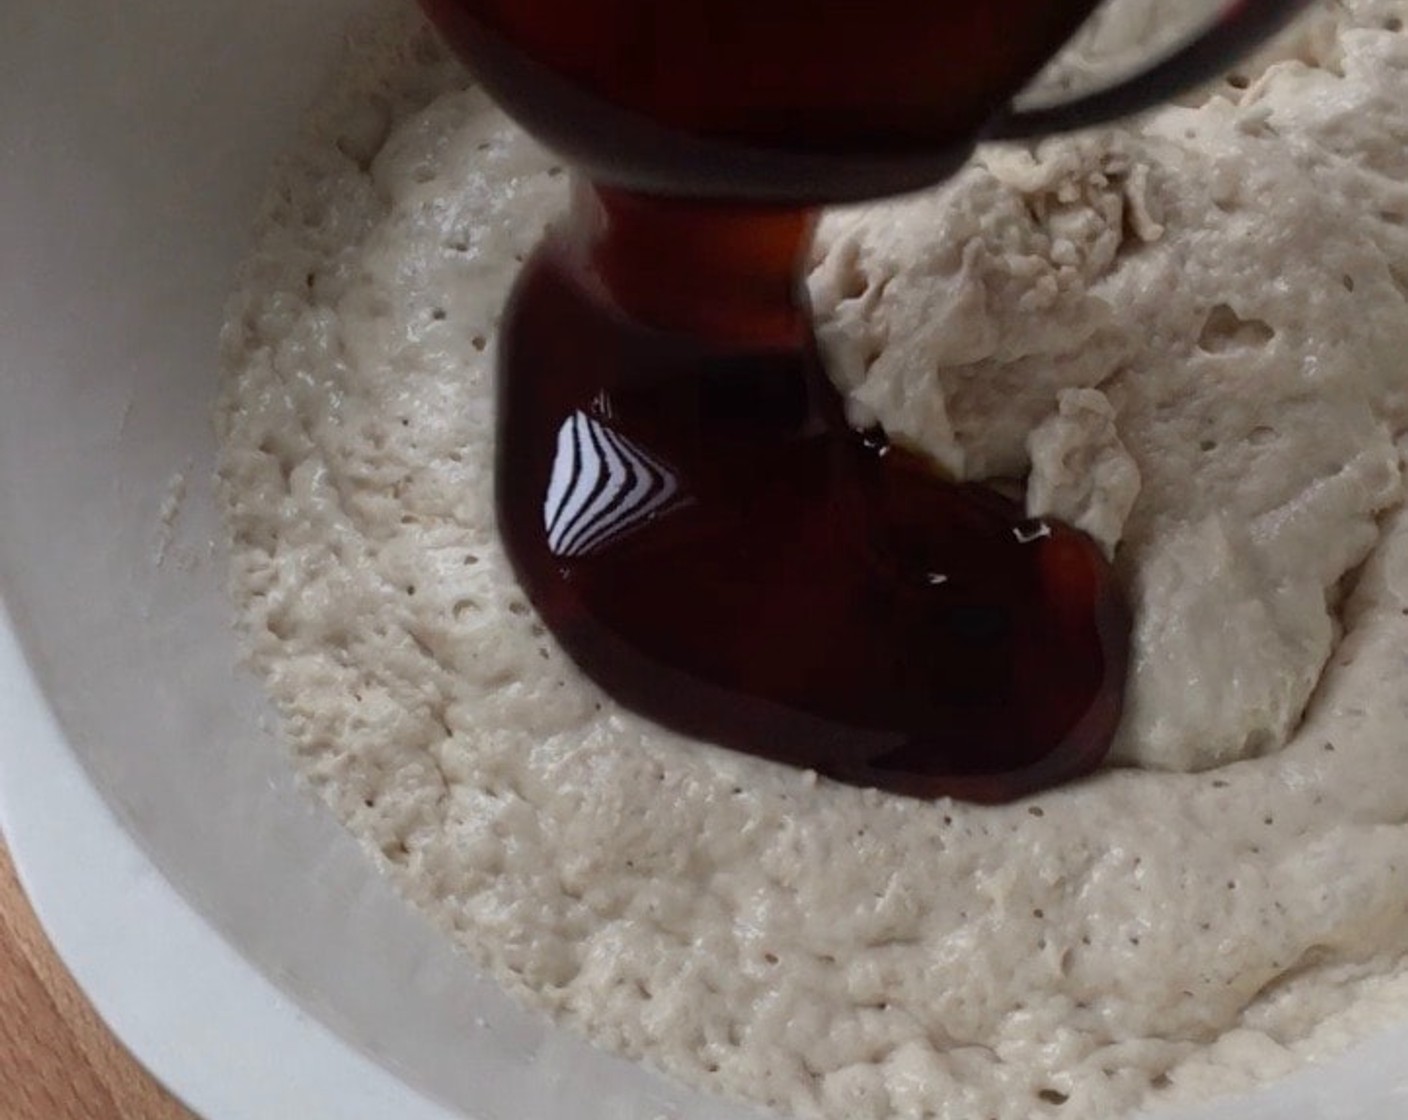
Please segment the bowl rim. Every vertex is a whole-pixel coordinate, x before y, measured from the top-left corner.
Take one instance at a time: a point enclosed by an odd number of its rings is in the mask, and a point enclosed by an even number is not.
[[[209,1120],[264,1120],[271,1116],[297,1116],[305,1120],[459,1120],[462,1116],[420,1094],[307,1013],[239,953],[175,890],[107,805],[67,741],[25,657],[17,629],[0,598],[0,827],[21,883],[55,950],[99,1015],[133,1056],[194,1113]],[[258,1076],[231,1076],[241,1070]]]

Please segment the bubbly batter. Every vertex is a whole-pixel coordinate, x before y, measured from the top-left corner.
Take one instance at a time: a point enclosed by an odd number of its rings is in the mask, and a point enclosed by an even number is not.
[[[1280,1073],[1399,1013],[1408,990],[1408,527],[1400,463],[1408,394],[1408,1],[1343,0],[1226,84],[1130,125],[1022,150],[991,150],[936,193],[833,214],[823,226],[811,283],[833,372],[855,411],[962,477],[1025,485],[1029,507],[1078,524],[1111,550],[1138,613],[1130,701],[1110,772],[997,810],[884,796],[674,737],[623,711],[575,672],[525,607],[495,537],[491,487],[491,390],[496,321],[516,268],[564,201],[566,175],[492,106],[409,12],[364,41],[272,190],[225,334],[228,374],[219,412],[234,591],[255,664],[282,709],[300,770],[411,899],[512,990],[603,1044],[694,1082],[799,1114],[852,1119],[1108,1116],[1152,1100],[1237,1088]]]

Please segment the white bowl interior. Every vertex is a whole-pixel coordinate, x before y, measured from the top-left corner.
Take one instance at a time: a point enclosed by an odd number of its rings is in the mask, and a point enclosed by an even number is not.
[[[352,841],[296,788],[257,688],[237,672],[217,518],[209,488],[214,446],[208,419],[222,306],[268,169],[335,56],[345,24],[374,0],[126,0],[52,0],[0,7],[0,591],[41,695],[56,717],[66,744],[16,740],[16,724],[0,721],[0,778],[14,776],[21,752],[69,750],[147,857],[226,942],[338,1035],[428,1094],[472,1118],[742,1120],[752,1113],[680,1089],[632,1065],[602,1055],[524,1012],[464,962],[374,874]],[[1380,1037],[1342,1061],[1248,1098],[1185,1114],[1200,1120],[1388,1120],[1403,1115],[1408,1083],[1396,1070],[1408,1029]],[[243,1067],[298,1060],[277,1050],[242,1049]],[[187,1059],[218,1066],[226,1057],[209,1047]],[[29,674],[15,674],[10,694],[31,690]]]

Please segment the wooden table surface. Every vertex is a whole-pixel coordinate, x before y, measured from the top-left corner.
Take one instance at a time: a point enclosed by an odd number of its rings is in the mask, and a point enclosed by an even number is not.
[[[53,953],[19,887],[8,854],[0,842],[0,1120],[195,1120],[192,1114],[178,1104],[143,1071],[103,1025]]]

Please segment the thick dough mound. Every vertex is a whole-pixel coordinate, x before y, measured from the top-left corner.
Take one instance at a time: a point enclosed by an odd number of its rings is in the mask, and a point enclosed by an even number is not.
[[[1035,512],[1062,515],[1117,549],[1137,610],[1131,694],[1115,758],[1131,765],[1197,771],[1280,748],[1296,729],[1341,633],[1336,614],[1343,587],[1379,539],[1379,518],[1402,498],[1396,435],[1403,429],[1408,341],[1408,42],[1383,30],[1346,29],[1335,43],[1335,70],[1277,61],[1234,102],[1223,96],[1157,114],[1140,130],[1049,142],[1030,154],[995,149],[942,192],[835,215],[826,222],[812,287],[833,364],[861,419],[874,419],[963,478],[1028,477]]]

